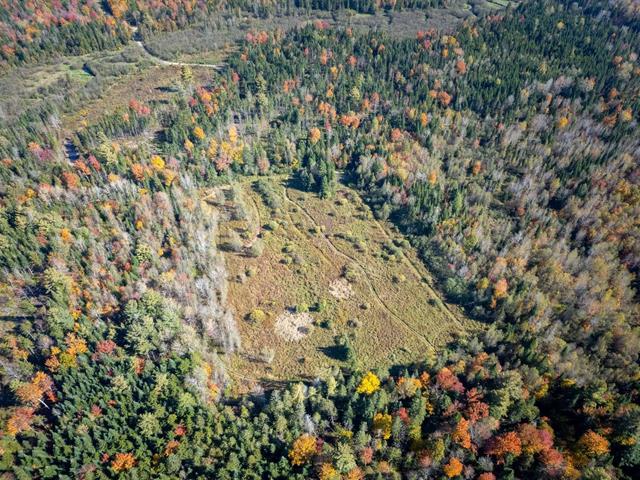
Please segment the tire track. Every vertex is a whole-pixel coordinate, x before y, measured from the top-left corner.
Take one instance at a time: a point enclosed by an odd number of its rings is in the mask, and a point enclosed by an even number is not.
[[[400,250],[400,255],[405,262],[422,283],[426,286],[428,291],[432,298],[436,299],[438,305],[448,318],[464,329],[464,325],[460,319],[451,309],[451,308],[436,291],[432,284],[428,279],[427,275],[425,275],[405,253],[403,250]],[[377,227],[381,232],[387,241],[392,242],[394,241],[387,231],[375,217],[373,217],[373,221]]]
[[[218,70],[222,70],[222,64],[216,64],[194,63],[171,61],[165,60],[155,55],[146,47],[142,41],[138,40],[134,40],[134,43],[138,45],[145,53],[149,57],[155,62],[163,65],[176,66],[200,67]]]
[[[262,221],[259,206],[253,194],[249,192],[248,196],[255,212],[256,217],[255,218],[256,222],[255,231],[253,237],[246,246],[248,248],[252,247],[255,242],[257,241],[262,230]]]
[[[289,197],[286,185],[283,185],[284,197],[286,201],[296,206],[311,223],[320,230],[321,235],[335,254],[344,258],[351,262],[360,270],[367,285],[382,308],[395,319],[403,324],[420,339],[435,350],[436,347],[432,340],[414,328],[404,319],[395,313],[384,301],[369,279],[368,273],[357,259],[341,251],[321,229],[320,226],[304,207]],[[331,261],[327,256],[323,253],[324,257]]]
[[[400,254],[403,260],[408,264],[410,268],[420,281],[426,286],[428,291],[432,298],[434,298],[445,315],[464,330],[465,329],[464,325],[459,316],[452,311],[451,306],[447,304],[437,292],[432,283],[428,278],[428,272],[421,271],[421,269],[407,256],[403,250],[400,250]],[[375,224],[387,241],[393,242],[393,238],[391,236],[378,219],[371,212],[371,219]],[[424,265],[420,264],[420,266],[424,268]],[[366,201],[362,203],[366,205]],[[345,184],[343,179],[343,184]]]

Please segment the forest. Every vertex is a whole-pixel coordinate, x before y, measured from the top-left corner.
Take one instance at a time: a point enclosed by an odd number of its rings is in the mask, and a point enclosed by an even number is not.
[[[87,97],[44,102],[2,122],[0,137],[0,479],[206,479],[545,479],[632,480],[640,473],[640,34],[637,3],[621,0],[495,2],[460,21],[409,36],[328,19],[323,14],[348,11],[348,18],[392,18],[402,12],[425,16],[458,3],[432,0],[301,0],[252,2],[212,0],[0,1],[0,73],[61,58],[115,51],[216,19],[298,17],[306,20],[295,27],[245,31],[217,68],[195,61],[138,66],[137,72],[153,77],[160,68],[173,69],[173,82],[138,97],[110,98],[107,90],[79,125],[65,120]],[[365,327],[375,309],[362,300],[331,299],[338,306],[354,300],[361,333],[344,333],[340,317],[304,325],[303,348],[320,335],[336,338],[324,351],[338,352],[320,373],[301,360],[303,375],[277,375],[268,342],[260,358],[249,355],[247,332],[271,328],[270,305],[253,308],[246,317],[233,309],[238,288],[228,270],[236,257],[265,258],[264,244],[294,228],[333,247],[343,240],[323,228],[340,222],[329,214],[307,234],[293,214],[316,221],[299,200],[311,197],[329,210],[352,202],[357,194],[366,206],[355,209],[365,222],[394,235],[377,262],[418,258],[439,298],[428,301],[465,319],[443,346],[433,341],[428,308],[402,312],[399,320],[420,317],[419,331],[431,343],[405,352],[402,363],[372,362],[358,356],[359,345],[384,343]],[[257,209],[257,232],[226,232],[251,211],[235,190],[246,183],[265,206]],[[276,372],[266,381],[256,376],[242,391],[234,369],[239,359]],[[298,247],[284,243],[280,268],[298,272],[306,268]],[[347,291],[363,286],[363,271],[348,262],[339,280]],[[327,300],[292,306],[291,318],[319,318]],[[354,239],[360,251],[374,250],[374,238]],[[396,273],[386,293],[409,284]],[[242,281],[269,272],[248,270]],[[287,179],[282,194],[275,179]]]

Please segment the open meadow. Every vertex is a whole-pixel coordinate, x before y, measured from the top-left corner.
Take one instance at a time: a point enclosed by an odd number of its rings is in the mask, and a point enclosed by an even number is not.
[[[355,190],[341,183],[334,199],[328,201],[293,187],[286,175],[244,179],[210,193],[207,200],[221,210],[220,244],[224,251],[230,283],[228,301],[235,312],[241,333],[242,351],[231,362],[230,374],[241,380],[267,380],[316,376],[332,366],[347,361],[353,353],[360,367],[386,366],[423,359],[434,354],[436,349],[477,324],[465,318],[456,307],[444,303],[432,286],[432,280],[407,240],[385,223],[377,220]]]

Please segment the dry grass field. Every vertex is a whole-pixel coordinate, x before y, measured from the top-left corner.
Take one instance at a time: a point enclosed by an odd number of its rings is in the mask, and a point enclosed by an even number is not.
[[[228,187],[210,195],[209,201],[218,207],[226,220],[220,225],[220,245],[224,249],[230,282],[229,301],[236,314],[242,338],[243,352],[231,360],[230,372],[240,383],[256,379],[269,380],[315,376],[331,366],[345,361],[343,348],[336,344],[336,338],[349,337],[357,364],[363,367],[386,366],[418,359],[432,354],[447,341],[477,326],[452,306],[445,304],[431,286],[431,278],[406,240],[388,225],[375,220],[368,207],[353,189],[340,185],[336,197],[328,201],[291,187],[283,175],[268,178],[240,180],[233,189]],[[268,189],[268,195],[259,193],[256,188],[258,182]]]

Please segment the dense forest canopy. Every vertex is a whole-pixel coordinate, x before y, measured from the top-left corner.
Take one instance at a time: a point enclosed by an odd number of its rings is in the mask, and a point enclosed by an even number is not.
[[[61,105],[28,110],[0,131],[0,478],[300,478],[340,479],[393,478],[514,479],[518,478],[633,479],[640,470],[640,280],[640,63],[640,39],[635,2],[530,0],[460,22],[454,31],[425,30],[410,38],[316,20],[288,30],[248,31],[219,70],[208,70],[206,83],[184,62],[170,100],[134,99],[70,132],[60,127]],[[235,394],[229,358],[244,351],[236,317],[227,304],[228,277],[217,234],[223,213],[201,199],[201,191],[252,176],[268,177],[286,174],[294,185],[332,203],[341,181],[358,190],[378,218],[397,226],[423,261],[436,278],[441,294],[483,327],[453,339],[445,349],[420,351],[414,364],[383,368],[359,363],[346,336],[336,340],[345,360],[320,378],[292,379],[242,395]],[[406,9],[418,15],[448,2],[359,0],[260,2],[112,1],[0,2],[3,70],[59,56],[122,48],[135,34],[180,29],[216,15],[312,15],[313,10],[351,9],[355,15],[383,15]],[[266,183],[255,187],[275,211],[282,207]]]

